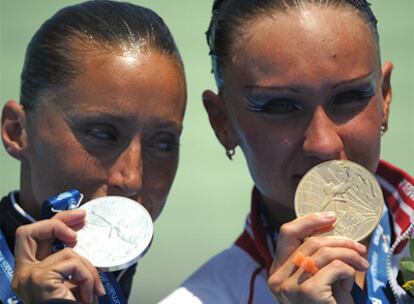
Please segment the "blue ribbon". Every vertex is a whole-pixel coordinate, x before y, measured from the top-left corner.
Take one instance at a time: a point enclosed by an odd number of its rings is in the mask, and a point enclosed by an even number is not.
[[[18,304],[22,303],[16,296],[11,287],[11,283],[13,275],[14,265],[14,258],[8,246],[5,238],[0,229],[0,300],[6,304]],[[83,195],[78,190],[70,190],[50,198],[42,204],[42,214],[44,218],[49,218],[53,216],[55,212],[77,208]],[[99,298],[99,304],[126,304],[127,302],[114,275],[111,272],[99,273],[102,284],[103,283],[106,293],[106,295]]]
[[[5,238],[1,230],[0,231],[0,299],[2,303],[12,303],[14,304],[21,303],[17,298],[11,287],[11,283],[13,275],[14,269],[14,258],[9,248]]]
[[[57,195],[50,198],[42,204],[42,214],[45,218],[49,218],[54,215],[54,213],[61,211],[75,209],[80,205],[80,202],[83,196],[78,190],[70,190]],[[106,293],[106,295],[99,298],[99,304],[126,304],[127,300],[123,294],[115,277],[112,273],[108,272],[100,272],[99,275],[102,283],[103,283]],[[56,243],[55,247],[62,249],[62,246]]]
[[[122,304],[127,303],[127,301],[123,294],[115,277],[112,272],[100,272],[99,275],[106,292],[106,295],[99,298],[99,304]]]
[[[368,257],[370,264],[366,277],[367,281],[367,290],[369,302],[367,303],[380,304],[393,303],[393,296],[390,288],[388,284],[386,269],[386,263],[388,251],[390,250],[391,240],[391,227],[387,207],[384,205],[384,211],[382,215],[380,223],[375,230],[371,237],[370,248],[368,253]]]

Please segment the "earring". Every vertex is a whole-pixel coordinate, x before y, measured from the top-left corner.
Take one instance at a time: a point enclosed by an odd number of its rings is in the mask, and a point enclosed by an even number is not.
[[[235,149],[233,148],[229,148],[231,149],[226,149],[226,155],[231,161],[232,159],[232,158],[235,154]]]
[[[388,129],[388,125],[387,123],[383,123],[381,126],[381,136],[383,136],[386,132]]]

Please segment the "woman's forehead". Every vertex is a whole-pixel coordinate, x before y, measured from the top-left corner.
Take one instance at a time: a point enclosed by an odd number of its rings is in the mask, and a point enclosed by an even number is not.
[[[279,13],[255,19],[249,22],[249,27],[245,27],[242,34],[235,38],[232,48],[230,61],[231,69],[225,69],[224,74],[236,74],[251,80],[270,76],[281,75],[285,78],[305,77],[307,72],[311,78],[318,74],[337,73],[340,68],[341,73],[348,73],[345,78],[352,78],[367,74],[371,71],[376,70],[379,65],[378,49],[373,35],[369,27],[359,15],[353,11],[334,8],[324,8],[311,7],[287,13]]]
[[[170,120],[181,123],[185,105],[185,83],[183,73],[173,59],[158,53],[144,53],[132,56],[131,54],[123,56],[114,55],[96,56],[87,61],[80,73],[67,85],[57,90],[50,102],[44,103],[47,109],[55,109],[74,115],[80,113],[91,115],[95,113],[102,117],[111,115],[115,117],[133,118],[146,116]]]

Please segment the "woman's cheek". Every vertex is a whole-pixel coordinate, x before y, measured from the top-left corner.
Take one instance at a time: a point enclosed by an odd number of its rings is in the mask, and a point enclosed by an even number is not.
[[[371,172],[375,172],[378,164],[380,153],[380,140],[381,136],[380,134],[379,127],[374,124],[366,124],[363,126],[354,128],[347,133],[347,136],[344,137],[344,145],[346,154],[348,159],[355,162],[360,164],[365,167]]]

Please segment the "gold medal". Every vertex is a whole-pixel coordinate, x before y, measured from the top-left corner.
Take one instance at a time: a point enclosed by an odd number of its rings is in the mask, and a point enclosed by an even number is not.
[[[358,241],[362,240],[371,234],[379,222],[382,214],[384,202],[382,191],[375,177],[367,169],[350,161],[334,160],[319,164],[307,172],[300,181],[296,190],[294,202],[296,215],[299,217],[311,213],[329,211],[334,211],[336,215],[337,219],[333,229],[322,234],[325,236],[336,236],[349,238]]]

